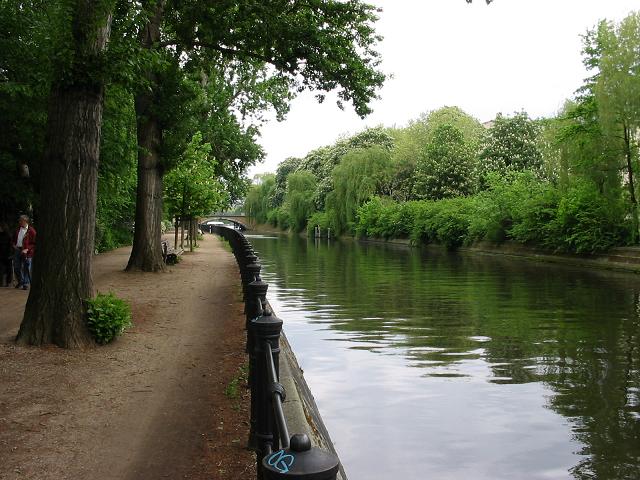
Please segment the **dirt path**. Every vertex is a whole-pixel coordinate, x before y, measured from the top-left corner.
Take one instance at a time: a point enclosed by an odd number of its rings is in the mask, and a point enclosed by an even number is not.
[[[248,433],[246,390],[240,385],[236,399],[224,392],[245,363],[243,320],[237,269],[233,256],[227,252],[217,238],[207,235],[196,252],[184,254],[182,262],[163,274],[124,273],[129,249],[121,249],[95,257],[94,274],[96,286],[102,292],[113,291],[132,304],[134,326],[111,345],[87,351],[65,351],[55,347],[33,348],[15,346],[12,342],[20,323],[27,291],[0,288],[0,479],[101,479],[236,479],[255,478],[253,455],[244,449]]]

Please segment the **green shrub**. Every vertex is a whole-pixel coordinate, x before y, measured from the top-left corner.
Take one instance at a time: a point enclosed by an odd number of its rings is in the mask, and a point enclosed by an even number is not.
[[[279,207],[277,210],[277,225],[280,229],[284,230],[288,230],[290,227],[290,218],[287,209],[283,207]]]
[[[267,223],[274,227],[278,227],[278,209],[273,209],[268,211],[267,216]]]
[[[472,210],[474,214],[469,216],[468,242],[486,240],[498,244],[503,243],[507,237],[507,230],[512,226],[512,221],[507,206],[501,203],[500,199],[488,191],[484,191],[473,197]]]
[[[488,189],[473,196],[438,200],[411,201],[402,203],[392,201],[387,198],[374,197],[358,208],[355,231],[358,236],[385,238],[410,238],[415,244],[440,243],[452,249],[484,239],[498,244],[508,239],[523,244],[540,246],[551,250],[581,253],[604,251],[616,245],[624,245],[630,238],[630,214],[623,194],[603,195],[592,181],[577,181],[563,192],[554,184],[540,179],[534,174],[526,171],[487,176]],[[328,213],[315,215],[311,226],[331,221]]]
[[[365,236],[370,237],[379,237],[379,227],[381,223],[381,212],[384,207],[382,200],[378,197],[374,197],[358,208],[356,216],[357,219],[355,231],[357,236],[361,237]]]
[[[572,187],[561,198],[558,206],[557,217],[551,226],[554,230],[554,237],[558,240],[552,245],[559,249],[579,253],[590,253],[607,250],[613,246],[624,244],[628,241],[630,235],[629,226],[625,219],[627,212],[621,199],[608,199],[600,194],[595,187],[587,182],[583,182]]]
[[[365,236],[389,239],[390,238],[408,238],[413,228],[415,211],[415,205],[420,202],[397,203],[386,198],[374,197],[359,208],[357,214],[357,222],[355,227],[355,231],[358,236]]]
[[[133,233],[130,227],[123,225],[109,226],[98,220],[96,222],[95,236],[95,249],[99,252],[104,252],[127,245],[131,245],[133,240]]]
[[[127,328],[132,327],[131,316],[131,310],[129,304],[123,300],[118,298],[111,292],[107,294],[98,294],[95,298],[87,300],[87,325],[90,332],[97,343],[103,345],[110,342]]]

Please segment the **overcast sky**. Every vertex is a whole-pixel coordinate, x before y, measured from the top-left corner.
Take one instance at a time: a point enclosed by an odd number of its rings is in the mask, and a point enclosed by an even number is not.
[[[482,0],[476,0],[470,5],[463,0],[368,0],[383,9],[376,29],[384,38],[379,47],[383,59],[382,70],[393,76],[380,91],[380,99],[372,103],[374,112],[362,121],[349,106],[340,111],[330,95],[323,104],[318,104],[311,94],[303,94],[294,100],[284,123],[273,121],[263,126],[260,142],[267,154],[267,160],[249,170],[250,178],[257,173],[274,172],[280,162],[290,156],[301,157],[314,148],[333,143],[341,134],[353,134],[369,126],[403,126],[422,113],[445,106],[458,106],[483,122],[493,119],[498,112],[508,114],[525,109],[532,117],[548,116],[556,112],[581,84],[586,75],[581,58],[581,36],[601,19],[620,20],[633,10],[640,9],[639,0],[495,0],[489,6]]]

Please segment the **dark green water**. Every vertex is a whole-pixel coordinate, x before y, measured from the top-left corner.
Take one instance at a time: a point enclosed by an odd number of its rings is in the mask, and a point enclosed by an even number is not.
[[[285,323],[285,330],[297,355],[350,479],[640,479],[640,277],[569,268],[502,258],[420,251],[377,245],[249,236],[263,263],[263,278],[271,284],[268,297]]]

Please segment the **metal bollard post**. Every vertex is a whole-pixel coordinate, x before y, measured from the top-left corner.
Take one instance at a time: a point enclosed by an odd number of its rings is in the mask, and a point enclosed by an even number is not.
[[[236,257],[237,262],[240,269],[241,275],[243,274],[245,269],[248,264],[256,262],[258,258],[252,250],[243,248],[239,254]]]
[[[265,348],[271,348],[276,374],[279,370],[279,340],[282,328],[282,320],[274,315],[268,305],[262,314],[250,323],[250,327],[252,334],[252,348],[255,358],[255,373],[253,377],[254,381],[251,386],[252,411],[255,411],[256,419],[254,436],[258,446],[258,468],[260,468],[260,460],[279,445],[276,423],[268,388],[268,367],[265,356]]]
[[[243,284],[243,290],[246,292],[248,284],[254,281],[259,274],[262,265],[258,262],[258,258],[254,255],[248,255],[246,261],[250,263],[245,264],[243,269],[241,271],[241,277]]]
[[[246,323],[247,337],[246,350],[249,355],[249,370],[248,381],[251,391],[250,412],[250,431],[248,443],[248,448],[258,452],[259,444],[256,435],[257,427],[258,405],[259,402],[257,390],[257,383],[261,382],[266,383],[266,379],[259,379],[258,375],[257,358],[254,346],[256,342],[255,334],[255,330],[252,326],[253,321],[263,314],[264,310],[262,305],[266,305],[266,295],[268,288],[268,284],[264,282],[259,278],[255,281],[250,283],[247,287],[247,299],[245,303]]]
[[[262,280],[258,275],[255,280],[251,282],[247,285],[247,291],[245,303],[246,325],[247,330],[249,330],[251,321],[255,319],[263,313],[263,304],[266,304],[266,295],[268,288],[268,284]]]
[[[334,454],[312,447],[310,439],[304,434],[296,434],[291,437],[289,448],[271,453],[263,458],[260,466],[263,471],[262,480],[278,480],[282,479],[297,480],[336,480],[339,467],[339,460]]]

